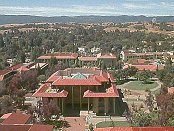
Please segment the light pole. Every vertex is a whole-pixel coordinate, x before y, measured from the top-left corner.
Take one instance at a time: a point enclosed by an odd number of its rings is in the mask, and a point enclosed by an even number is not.
[[[105,115],[105,123],[106,121],[106,113],[104,113]]]

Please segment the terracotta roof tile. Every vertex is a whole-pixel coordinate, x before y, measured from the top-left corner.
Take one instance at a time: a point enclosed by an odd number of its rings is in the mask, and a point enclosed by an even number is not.
[[[29,130],[31,127],[31,125],[20,125],[22,124],[18,125],[4,125],[0,124],[0,131],[29,131]]]
[[[51,57],[55,57],[57,59],[77,59],[78,55],[77,53],[61,52],[63,53],[57,52],[55,52],[55,53],[43,55],[37,58],[38,59],[51,59]]]
[[[114,84],[111,84],[113,85],[109,88],[107,90],[105,93],[97,93],[99,92],[96,93],[89,90],[88,89],[85,93],[84,91],[84,96],[82,96],[87,98],[92,97],[90,98],[99,97],[119,97],[119,94]]]
[[[13,113],[8,113],[6,115],[5,113],[2,117],[1,115],[1,119],[6,119]]]
[[[53,130],[53,126],[51,125],[46,125],[34,124],[34,126],[33,124],[29,130],[30,131],[52,131]]]
[[[2,122],[2,124],[26,124],[29,120],[31,117],[31,115],[18,113],[12,113],[9,117]]]
[[[62,76],[59,76],[54,73],[54,74],[49,77],[46,81],[47,82],[51,82],[51,83],[55,81],[61,77]]]
[[[8,125],[6,125],[0,124],[0,131],[53,131],[53,126],[51,125],[46,125],[32,124],[18,124],[12,125],[14,124]]]
[[[46,92],[47,89],[49,89],[50,85],[51,84],[47,83],[42,85],[41,85],[39,89],[31,96],[36,97],[67,97],[68,93],[67,91],[63,90],[59,92],[53,93],[55,92]]]
[[[102,59],[116,59],[116,56],[114,54],[110,53],[103,54],[101,53],[97,55],[97,58]]]
[[[94,85],[101,85],[101,83],[97,81],[97,80],[93,78],[94,79],[76,79],[67,78],[63,79],[57,79],[54,83],[53,81],[52,85],[61,86],[65,85],[64,86],[68,85],[66,86],[71,85],[76,86],[80,85],[84,86],[82,85],[89,85],[87,86]]]
[[[25,73],[25,71],[29,71],[29,69],[27,67],[23,66],[22,66],[18,69],[16,70],[20,71],[24,71]]]
[[[18,64],[7,68],[3,70],[0,70],[0,80],[1,82],[4,78],[4,74],[5,75],[13,71],[15,71],[20,68],[23,64],[21,63],[22,64]]]

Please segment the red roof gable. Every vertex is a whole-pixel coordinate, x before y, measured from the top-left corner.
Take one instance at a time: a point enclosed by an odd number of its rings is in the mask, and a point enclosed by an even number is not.
[[[51,82],[51,83],[55,81],[61,77],[62,76],[59,76],[54,73],[54,74],[49,77],[46,81],[47,82]]]
[[[2,122],[2,124],[26,124],[29,120],[31,117],[31,115],[18,113],[12,113],[9,117]]]
[[[50,84],[48,83],[46,83],[40,86],[40,88],[31,96],[38,97],[67,97],[68,93],[67,91],[63,90],[59,92],[54,93],[56,92],[46,92],[46,91],[50,86]]]
[[[6,115],[5,113],[2,117],[1,115],[1,119],[6,119],[13,113],[8,113]]]
[[[87,98],[91,97],[92,98],[97,97],[95,98],[102,97],[119,97],[119,94],[115,86],[116,85],[111,84],[113,85],[111,87],[107,89],[105,93],[97,93],[99,92],[96,93],[89,90],[88,89],[85,93],[84,91],[84,96],[82,97],[87,97]]]

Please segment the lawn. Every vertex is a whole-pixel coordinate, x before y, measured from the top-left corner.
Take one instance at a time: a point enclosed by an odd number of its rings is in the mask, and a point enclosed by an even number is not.
[[[158,86],[158,83],[153,81],[146,84],[145,84],[140,81],[131,81],[131,82],[124,87],[124,88],[132,90],[143,90],[152,89]]]
[[[96,128],[100,128],[109,127],[126,127],[131,125],[126,121],[105,121],[107,122],[104,121],[96,124]]]

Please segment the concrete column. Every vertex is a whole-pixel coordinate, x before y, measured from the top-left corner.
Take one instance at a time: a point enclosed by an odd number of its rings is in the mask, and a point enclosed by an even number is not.
[[[80,109],[82,108],[82,104],[81,91],[81,85],[80,87]]]
[[[61,98],[58,98],[58,102],[59,108],[61,106],[60,99]]]
[[[115,98],[113,98],[113,105],[114,115],[116,113],[115,108]]]
[[[73,88],[72,86],[72,108],[73,110],[74,108],[74,96],[73,95],[74,95],[73,91],[74,93]]]
[[[98,98],[93,98],[93,111],[97,113],[98,113],[98,106],[99,104],[98,105],[98,101],[99,103]]]
[[[64,111],[64,98],[62,98],[62,114]]]
[[[108,98],[104,98],[104,101],[105,113],[108,113]]]
[[[96,90],[98,93],[99,89],[98,91],[98,86],[96,86]]]
[[[88,115],[89,113],[89,97],[88,99]]]

